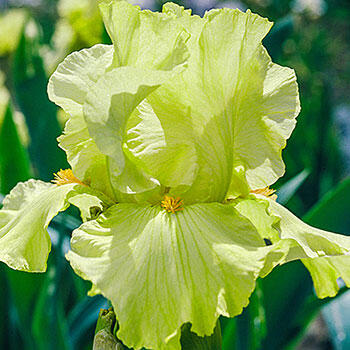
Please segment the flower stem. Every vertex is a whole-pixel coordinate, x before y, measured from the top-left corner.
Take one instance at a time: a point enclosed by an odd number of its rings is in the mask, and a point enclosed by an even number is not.
[[[113,308],[107,309],[101,309],[99,315],[97,322],[93,346],[93,350],[124,350],[126,349],[118,339],[114,335],[114,331],[117,324],[116,319],[115,312],[114,314]]]

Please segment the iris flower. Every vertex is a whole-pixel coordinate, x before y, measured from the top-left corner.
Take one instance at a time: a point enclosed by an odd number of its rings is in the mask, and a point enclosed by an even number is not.
[[[350,242],[348,237],[324,231],[308,226],[279,204],[269,188],[285,171],[281,153],[295,126],[300,107],[295,73],[292,69],[273,64],[261,42],[273,24],[256,14],[229,9],[211,10],[204,17],[192,16],[190,11],[171,3],[165,5],[162,13],[144,11],[123,1],[101,0],[100,9],[113,45],[98,45],[69,55],[52,76],[48,88],[50,98],[71,116],[58,143],[66,152],[72,169],[58,172],[53,184],[32,180],[17,185],[5,199],[0,214],[0,260],[15,269],[33,272],[44,272],[51,242],[46,230],[51,219],[71,203],[81,209],[83,224],[73,232],[67,258],[76,273],[93,284],[90,294],[102,294],[112,302],[119,324],[118,336],[129,348],[180,349],[181,326],[190,322],[192,332],[202,336],[212,334],[219,316],[235,317],[247,306],[257,278],[265,276],[277,265],[300,259],[310,271],[319,297],[333,296],[338,292],[337,278],[341,277],[350,286],[349,254]]]

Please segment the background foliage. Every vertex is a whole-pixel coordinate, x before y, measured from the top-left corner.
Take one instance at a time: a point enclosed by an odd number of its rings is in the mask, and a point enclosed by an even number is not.
[[[286,176],[276,184],[280,201],[313,226],[350,235],[350,179],[346,179],[350,170],[350,107],[348,98],[350,89],[350,2],[346,0],[250,0],[243,1],[177,1],[199,14],[212,7],[225,6],[247,8],[274,21],[275,25],[264,43],[275,62],[292,67],[296,70],[299,82],[302,108],[297,127],[284,153],[287,170]],[[46,88],[48,77],[63,58],[72,51],[101,42],[109,42],[97,9],[95,0],[18,0],[0,1],[0,200],[19,181],[24,181],[32,177],[50,181],[53,172],[67,167],[64,153],[57,147],[56,140],[67,117],[47,99]],[[69,247],[70,232],[79,225],[77,213],[73,210],[56,218],[50,228],[53,247],[46,275],[27,274],[10,270],[0,263],[0,349],[91,349],[93,333],[99,309],[109,304],[103,297],[86,297],[90,285],[74,275],[63,256]],[[221,319],[223,350],[288,349],[312,349],[307,343],[311,339],[315,349],[350,349],[350,321],[347,315],[350,308],[350,292],[342,288],[337,298],[330,300],[318,300],[315,296],[310,277],[299,261],[278,268],[268,277],[259,281],[249,307],[236,319]],[[138,2],[144,7],[160,10],[163,1],[144,0]],[[318,317],[310,329],[309,324],[321,313],[322,319]],[[184,349],[194,347],[183,342]],[[308,328],[309,336],[302,338]]]

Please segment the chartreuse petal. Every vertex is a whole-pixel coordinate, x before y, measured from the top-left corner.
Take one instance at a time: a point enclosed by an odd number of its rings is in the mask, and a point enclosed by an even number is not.
[[[60,64],[55,72],[51,77],[48,86],[48,94],[51,100],[61,107],[67,113],[71,116],[81,116],[83,111],[83,106],[86,95],[92,85],[103,75],[107,68],[111,65],[113,57],[113,45],[104,45],[98,44],[89,49],[85,49],[71,54]]]
[[[120,173],[124,167],[123,140],[127,121],[135,108],[150,94],[173,76],[173,72],[151,70],[132,67],[119,67],[105,73],[90,89],[86,97],[84,107],[84,116],[88,126],[90,134],[103,153],[113,159]]]
[[[81,180],[101,191],[104,183],[108,185],[110,175],[118,200],[130,194],[137,197],[137,193],[151,190],[159,186],[159,182],[151,177],[125,157],[122,145],[126,123],[132,111],[147,95],[166,81],[172,78],[174,74],[182,71],[188,57],[188,53],[185,42],[188,38],[181,25],[171,16],[143,11],[123,1],[101,1],[101,8],[107,28],[114,42],[115,60],[110,68],[113,51],[111,47],[99,45],[72,55],[60,66],[51,79],[49,87],[49,94],[52,100],[64,108],[66,112],[71,114],[72,118],[68,123],[64,134],[60,139],[60,144],[66,151],[74,172]],[[95,111],[103,102],[104,108],[101,116]],[[85,113],[84,118],[88,125],[89,130],[85,128],[85,123],[80,117]],[[110,195],[110,189],[106,188],[104,192]],[[115,58],[122,55],[123,59],[119,60]],[[103,85],[109,78],[109,85]],[[81,104],[85,101],[84,111]],[[135,67],[122,67],[127,65]]]
[[[160,70],[173,70],[174,66],[186,61],[188,54],[185,42],[188,38],[188,35],[181,24],[172,16],[162,13],[147,11],[141,11],[139,7],[131,5],[125,1],[105,0],[100,0],[99,5],[106,28],[114,44],[114,67],[125,66],[145,67],[149,69]]]
[[[339,289],[337,280],[340,276],[348,287],[350,287],[350,254],[350,237],[321,230],[311,227],[300,220],[282,206],[274,202],[269,205],[271,213],[280,217],[280,234],[282,239],[287,238],[291,238],[296,241],[302,249],[306,256],[299,255],[303,263],[309,271],[313,280],[316,292],[319,298],[331,297],[335,296]],[[295,259],[290,253],[285,262]]]
[[[193,180],[192,187],[185,194],[181,175],[176,185],[176,167],[164,167],[163,159],[167,153],[174,153],[177,145],[174,141],[161,148],[140,147],[138,134],[128,139],[128,147],[133,154],[152,169],[151,175],[159,178],[162,184],[172,183],[172,187],[183,186],[179,189],[173,188],[173,194],[182,195],[186,203],[221,201],[229,194],[247,194],[249,188],[260,188],[272,183],[283,174],[284,168],[281,156],[281,151],[295,124],[294,120],[299,111],[299,103],[294,71],[273,64],[261,43],[272,25],[269,21],[249,12],[243,13],[237,10],[216,10],[209,12],[202,20],[196,16],[191,16],[180,8],[176,12],[176,6],[165,7],[166,12],[177,16],[177,20],[190,32],[191,38],[188,43],[190,54],[188,68],[183,73],[162,86],[147,98],[150,109],[156,115],[163,130],[162,140],[175,129],[187,129],[185,146],[192,151],[182,154],[182,160],[177,159],[175,164],[186,163],[188,153],[191,160],[196,159],[196,169],[190,169],[188,181]],[[150,118],[147,110],[141,122]],[[142,130],[142,124],[135,130]],[[152,142],[146,139],[146,146]]]
[[[298,243],[308,258],[315,258],[325,256],[336,256],[343,255],[350,251],[350,237],[321,230],[310,226],[305,223],[292,214],[292,213],[281,205],[272,200],[269,199],[270,204],[269,209],[270,213],[280,219],[279,224],[277,228],[281,239],[292,239]]]
[[[344,256],[327,257],[308,259],[303,259],[302,261],[303,263],[309,271],[313,280],[317,296],[320,298],[330,297],[334,297],[339,290],[339,286],[337,280],[340,276],[345,283],[347,287],[350,287],[350,255],[342,255]]]
[[[114,206],[115,202],[101,192],[99,192],[86,186],[75,186],[73,191],[69,192],[66,198],[68,202],[76,207],[80,210],[81,217],[84,222],[96,218],[101,212],[109,207]]]
[[[178,105],[168,103],[166,107],[167,118],[162,119],[161,123],[151,105],[145,99],[137,108],[130,119],[127,127],[126,142],[128,155],[133,162],[150,174],[155,178],[164,186],[173,188],[179,186],[187,188],[192,184],[197,173],[197,156],[193,136],[193,130],[189,119],[184,118],[182,124],[177,121],[181,118]]]
[[[101,153],[93,140],[90,136],[83,115],[83,104],[89,88],[93,85],[112,63],[113,51],[113,47],[106,45],[98,45],[69,55],[59,66],[50,79],[48,87],[48,92],[50,99],[64,109],[70,116],[65,128],[64,134],[59,139],[59,145],[66,151],[68,161],[72,168],[75,175],[82,181],[89,184],[91,187],[103,192],[108,196],[113,197],[113,193],[109,181],[106,156]]]
[[[295,260],[300,259],[309,271],[313,280],[317,295],[321,298],[335,296],[339,289],[337,280],[340,276],[348,287],[350,284],[350,269],[348,268],[350,260],[350,237],[321,230],[310,226],[303,222],[281,205],[270,199],[257,195],[252,195],[247,198],[234,200],[232,203],[241,215],[245,217],[251,221],[263,238],[269,238],[273,244],[267,256],[264,269],[261,272],[261,276],[266,276],[274,266]]]
[[[191,330],[200,336],[212,334],[219,315],[234,316],[242,312],[255,285],[255,280],[264,264],[264,257],[267,248],[252,224],[235,210],[233,206],[216,203],[197,204],[185,207],[174,214],[169,214],[158,206],[121,203],[112,207],[96,220],[87,222],[73,232],[70,251],[67,257],[76,272],[93,283],[94,291],[99,291],[112,301],[120,326],[117,336],[129,347],[139,349],[143,347],[154,349],[180,349],[181,325],[188,322],[192,324]]]
[[[71,166],[76,177],[92,188],[104,193],[108,196],[113,199],[114,197],[113,191],[110,183],[107,165],[107,157],[101,153],[96,144],[89,134],[84,118],[81,116],[76,116],[67,121],[63,135],[58,138],[60,147],[65,150],[69,163]]]
[[[283,67],[272,63],[265,50],[261,50],[262,62],[261,67],[252,67],[256,74],[265,78],[259,78],[263,81],[262,90],[258,88],[254,92],[250,92],[249,84],[245,86],[246,90],[241,97],[238,126],[235,132],[236,141],[235,152],[237,156],[236,162],[241,163],[246,170],[246,177],[251,189],[263,188],[272,184],[280,177],[284,174],[285,168],[282,158],[282,151],[286,145],[286,141],[290,136],[296,124],[296,118],[300,111],[300,105],[298,87],[294,70],[287,67]],[[244,119],[244,115],[250,115],[248,123]],[[247,77],[253,72],[248,70]]]
[[[14,269],[30,272],[44,272],[46,269],[46,263],[51,247],[51,242],[47,230],[49,224],[54,217],[60,212],[65,210],[71,203],[80,209],[83,220],[91,218],[93,214],[90,209],[97,209],[101,211],[111,206],[115,203],[101,193],[84,186],[75,183],[71,183],[59,186],[37,180],[30,180],[24,183],[19,183],[5,198],[3,202],[3,207],[0,211],[0,261],[2,261]]]
[[[47,228],[51,220],[55,216],[61,211],[67,209],[66,195],[75,188],[73,184],[58,186],[40,181],[30,180],[25,183],[20,183],[5,197],[0,215],[0,260],[9,266],[14,269],[31,272],[44,272],[46,269],[46,263],[51,247],[51,243],[50,238],[47,232]]]

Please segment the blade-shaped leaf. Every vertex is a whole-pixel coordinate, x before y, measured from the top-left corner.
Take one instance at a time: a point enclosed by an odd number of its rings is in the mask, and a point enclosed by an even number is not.
[[[69,332],[72,343],[74,348],[78,348],[78,345],[84,342],[84,338],[88,338],[93,336],[94,330],[99,313],[99,309],[103,309],[108,307],[108,303],[106,299],[101,296],[90,297],[86,296],[83,300],[74,307],[68,316],[68,320]]]
[[[240,316],[232,319],[222,319],[223,329],[223,343],[222,350],[253,350],[260,349],[264,338],[266,334],[266,318],[263,300],[264,296],[261,286],[261,280],[257,280],[256,288],[250,299],[249,305]]]
[[[47,271],[45,282],[38,297],[33,317],[32,329],[36,342],[38,350],[44,350],[52,348],[53,343],[56,349],[69,350],[73,349],[69,336],[68,330],[68,326],[59,292],[60,288],[63,269],[67,266],[63,266],[64,261],[61,254],[56,250],[51,257],[51,263],[48,272]]]
[[[18,181],[26,181],[31,177],[29,157],[19,138],[15,124],[13,120],[12,106],[8,105],[3,121],[0,127],[0,193],[6,194],[15,186]]]
[[[281,204],[285,204],[293,197],[300,187],[304,182],[308,176],[310,172],[309,170],[305,169],[297,175],[288,181],[282,186],[277,190],[278,202]]]
[[[14,57],[13,71],[14,83],[17,100],[25,117],[27,125],[29,130],[31,142],[29,149],[32,162],[37,175],[44,180],[48,180],[52,178],[52,173],[58,169],[66,167],[66,163],[64,153],[58,148],[56,138],[60,135],[61,130],[56,117],[57,111],[56,107],[49,101],[46,93],[47,79],[42,59],[39,54],[38,48],[39,40],[35,25],[32,21],[27,26],[22,35]]]
[[[24,181],[30,178],[31,174],[29,158],[26,150],[21,143],[13,119],[13,113],[10,104],[6,111],[3,122],[0,128],[0,191],[5,194],[9,192],[14,185],[19,181]],[[9,309],[14,317],[12,318],[16,324],[10,322],[9,327],[17,326],[21,330],[19,333],[24,342],[27,347],[33,346],[33,340],[27,325],[30,321],[33,301],[39,291],[42,280],[42,276],[36,275],[30,275],[12,270],[4,266],[1,270],[1,274],[6,277],[8,290],[4,293],[8,293],[11,300]]]

